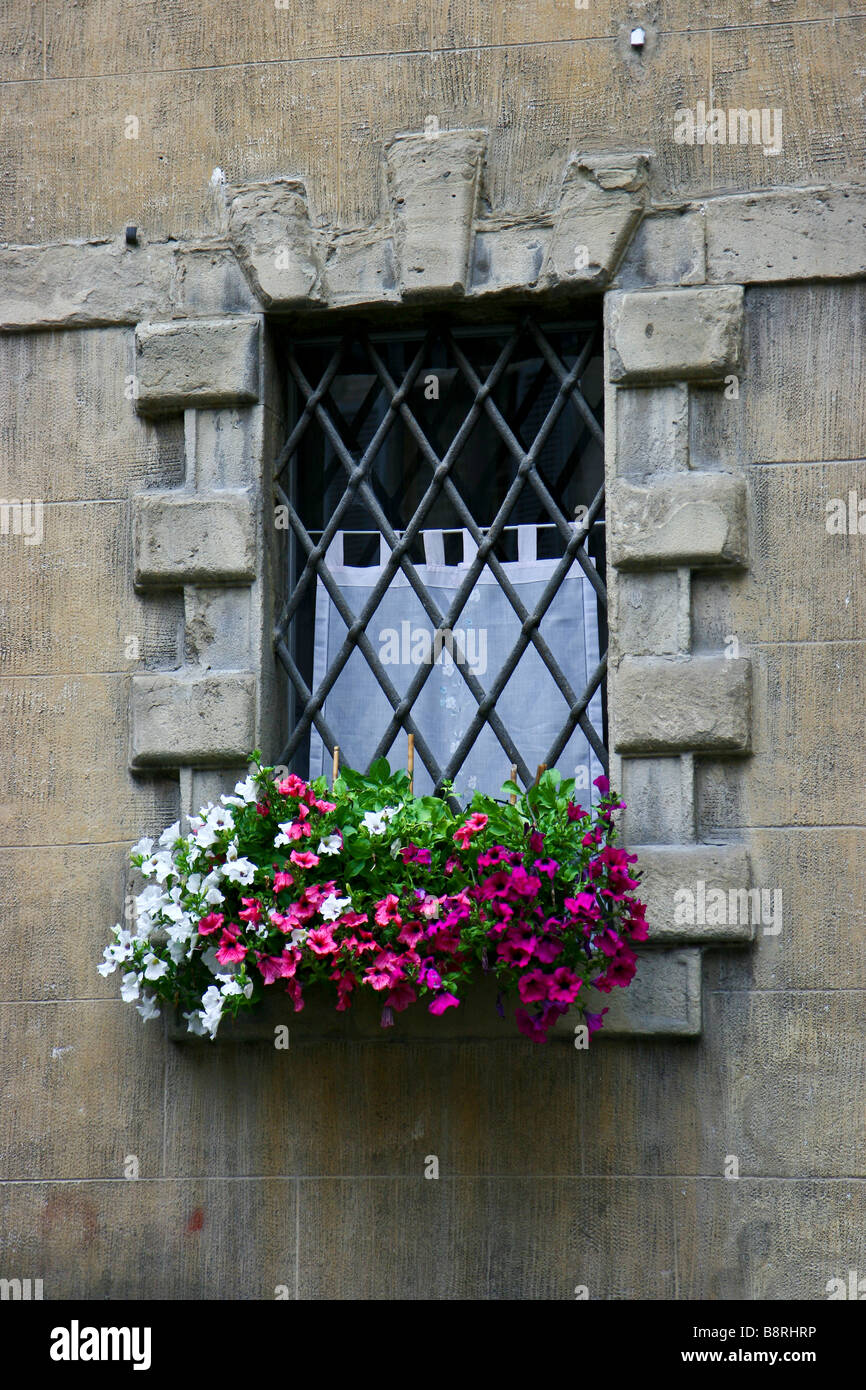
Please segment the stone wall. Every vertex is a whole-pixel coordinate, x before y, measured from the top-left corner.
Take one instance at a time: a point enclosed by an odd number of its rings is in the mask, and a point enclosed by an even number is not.
[[[0,1275],[45,1278],[45,1297],[220,1297],[570,1298],[579,1284],[594,1298],[818,1298],[863,1255],[863,847],[861,535],[827,532],[827,501],[866,491],[866,399],[859,325],[864,319],[861,18],[838,0],[714,0],[697,22],[685,0],[616,6],[438,0],[397,4],[291,1],[287,10],[216,2],[20,4],[0,21],[5,127],[0,178],[0,497],[43,501],[42,541],[0,534],[0,709],[6,779],[0,810],[0,1008],[4,1105],[0,1119]],[[647,152],[646,217],[594,284],[610,291],[609,483],[622,538],[610,576],[614,607],[614,724],[630,725],[615,756],[633,812],[628,835],[655,861],[659,926],[702,979],[702,1019],[687,1037],[610,1036],[589,1050],[494,1041],[314,1042],[277,1052],[267,1041],[179,1048],[134,1012],[94,970],[107,930],[123,911],[126,848],[142,833],[156,833],[221,775],[190,764],[187,731],[152,713],[169,684],[239,667],[264,673],[254,723],[271,696],[257,466],[282,427],[252,249],[230,235],[226,192],[288,179],[313,266],[323,245],[332,279],[301,278],[299,292],[358,296],[355,254],[396,193],[383,152],[396,134],[424,130],[429,119],[487,134],[475,236],[486,266],[520,267],[521,228],[557,241],[572,155]],[[147,324],[208,319],[213,312],[264,326],[255,388],[245,350],[233,358],[236,395],[176,399],[147,370]],[[710,857],[707,878],[748,854],[751,885],[782,891],[782,930],[736,932],[685,947],[671,931],[670,894],[706,872],[682,867],[684,845]],[[692,344],[686,361],[618,352],[617,334],[628,299],[707,290],[735,306],[741,340],[732,356]],[[750,714],[726,746],[679,725],[662,747],[625,714],[629,687],[643,701],[647,661],[663,671],[659,710],[681,709],[669,669],[751,676]],[[709,95],[721,106],[782,109],[783,149],[676,144],[673,113]],[[220,489],[220,564],[172,549]],[[664,523],[696,503],[716,518],[695,546]],[[648,30],[642,54],[628,46],[631,21]]]

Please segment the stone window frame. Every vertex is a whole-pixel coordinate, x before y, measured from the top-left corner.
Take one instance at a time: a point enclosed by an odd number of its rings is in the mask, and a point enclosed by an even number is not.
[[[132,676],[131,767],[179,769],[184,812],[222,791],[252,746],[271,747],[279,736],[270,713],[281,704],[272,647],[275,547],[263,520],[270,493],[269,464],[279,448],[278,372],[266,329],[268,316],[354,310],[387,314],[393,306],[477,305],[480,311],[530,304],[561,307],[587,294],[604,294],[605,410],[609,617],[609,711],[611,778],[629,801],[624,840],[640,857],[653,932],[632,988],[611,1000],[605,1035],[695,1038],[701,1032],[701,947],[748,944],[754,924],[675,925],[674,890],[703,880],[708,888],[741,889],[751,882],[746,844],[699,844],[694,805],[694,758],[750,751],[750,660],[691,652],[691,571],[740,569],[748,564],[747,484],[735,461],[719,460],[718,472],[689,468],[689,386],[720,383],[743,368],[743,286],[708,284],[693,217],[648,206],[649,155],[644,152],[568,157],[556,205],[523,219],[491,209],[484,193],[485,131],[399,134],[383,151],[387,207],[371,228],[337,232],[314,222],[303,182],[288,178],[223,188],[228,260],[205,247],[186,249],[176,317],[136,323],[135,409],[151,418],[184,412],[187,470],[183,487],[134,498],[135,583],[140,588],[183,587],[187,657],[182,670]],[[207,313],[220,300],[229,310]]]
[[[181,487],[133,497],[135,584],[141,591],[183,590],[185,659],[179,670],[132,675],[130,768],[178,770],[183,811],[219,794],[252,745],[269,746],[264,713],[279,706],[272,648],[272,537],[263,523],[269,464],[282,442],[277,371],[265,325],[270,314],[356,308],[366,312],[420,301],[510,306],[534,299],[561,302],[588,292],[604,294],[608,367],[605,410],[608,559],[611,775],[630,803],[624,822],[625,841],[640,853],[653,933],[632,987],[613,998],[602,1036],[697,1037],[701,1027],[701,948],[748,945],[753,927],[677,926],[672,920],[674,890],[698,881],[726,890],[750,884],[748,843],[698,843],[695,810],[694,759],[748,755],[751,722],[749,662],[691,650],[691,572],[742,570],[748,560],[745,461],[724,456],[695,468],[689,455],[689,390],[744,371],[743,295],[752,286],[866,279],[866,190],[854,184],[698,195],[661,203],[651,197],[652,154],[644,151],[568,155],[556,199],[526,216],[490,206],[484,180],[485,130],[399,134],[383,151],[382,212],[369,228],[329,228],[311,212],[303,180],[284,177],[229,187],[218,169],[211,180],[222,229],[211,237],[150,242],[145,233],[39,245],[0,245],[0,334],[129,326],[129,375],[117,388],[145,416],[184,415],[186,474]]]

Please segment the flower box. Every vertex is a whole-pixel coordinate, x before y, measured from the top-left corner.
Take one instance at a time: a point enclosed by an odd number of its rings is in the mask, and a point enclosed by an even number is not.
[[[168,1007],[170,1036],[175,1036],[181,1019],[191,1037],[296,1040],[446,1037],[580,1037],[601,1028],[606,1007],[597,998],[631,982],[637,959],[631,945],[647,939],[644,905],[633,895],[632,856],[616,846],[615,812],[622,806],[599,777],[600,805],[587,811],[573,800],[574,783],[546,770],[525,793],[508,781],[502,802],[476,793],[467,811],[450,798],[413,797],[409,776],[379,761],[364,775],[344,769],[329,793],[323,778],[309,785],[293,775],[278,781],[254,754],[254,771],[217,805],[206,806],[182,835],[179,824],[135,846],[130,857],[147,883],[137,898],[135,931],[116,926],[99,972],[122,971],[122,995],[148,1020]]]

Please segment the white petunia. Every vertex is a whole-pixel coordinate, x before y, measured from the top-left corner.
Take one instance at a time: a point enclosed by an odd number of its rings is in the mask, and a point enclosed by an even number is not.
[[[198,1036],[204,1035],[205,1031],[200,1014],[196,1012],[186,1012],[182,1015],[187,1022],[188,1030],[191,1033]]]
[[[133,971],[129,971],[124,975],[121,986],[121,997],[124,1002],[133,1002],[139,999],[140,995],[140,982],[137,974]]]
[[[334,833],[321,840],[316,851],[320,855],[335,855],[340,853],[342,849],[342,838],[340,834]]]
[[[333,921],[340,917],[345,909],[351,905],[351,899],[347,897],[345,898],[340,898],[334,894],[330,894],[321,904],[319,910],[323,918],[328,921]]]
[[[154,843],[153,839],[149,837],[142,837],[130,851],[130,856],[142,855],[149,856],[152,850]]]
[[[216,886],[210,886],[204,894],[205,903],[212,906],[224,902],[224,896]]]
[[[220,988],[215,985],[208,988],[202,999],[203,1008],[198,1015],[202,1025],[202,1031],[210,1033],[211,1038],[214,1038],[222,1016],[223,1000]]]
[[[135,899],[135,904],[139,912],[146,911],[152,913],[164,902],[166,896],[157,884],[150,883]]]
[[[177,820],[174,824],[166,828],[160,836],[158,842],[161,847],[170,847],[174,845],[180,837],[180,824]]]
[[[137,1004],[137,1009],[142,1018],[146,1021],[160,1016],[160,1010],[157,1004],[155,995],[150,994],[146,994],[142,1003]]]
[[[168,972],[168,963],[160,959],[152,951],[145,956],[143,963],[145,967],[144,974],[146,979],[151,980],[156,980],[160,978]]]
[[[276,836],[274,842],[274,846],[277,847],[290,844],[289,832],[292,822],[279,823],[279,830],[281,833]]]
[[[250,776],[243,781],[239,781],[235,787],[235,792],[233,796],[222,795],[221,800],[226,805],[246,805],[258,800],[258,791],[255,781]]]
[[[383,835],[386,831],[388,821],[393,817],[394,811],[389,812],[389,808],[386,808],[381,811],[373,812],[364,812],[363,819],[365,827],[371,835]]]
[[[253,981],[248,981],[246,985],[242,986],[235,976],[227,974],[220,974],[216,978],[221,981],[221,992],[224,997],[231,995],[243,994],[248,1000],[251,996],[253,991]]]
[[[218,837],[216,831],[211,825],[206,823],[198,831],[196,835],[196,845],[200,850],[209,848],[216,843]]]
[[[218,831],[231,830],[234,828],[234,817],[232,811],[224,807],[215,807],[209,814],[207,818],[207,825],[213,829]]]
[[[255,878],[256,866],[246,858],[239,858],[224,865],[224,876],[232,882],[247,885],[251,884]]]

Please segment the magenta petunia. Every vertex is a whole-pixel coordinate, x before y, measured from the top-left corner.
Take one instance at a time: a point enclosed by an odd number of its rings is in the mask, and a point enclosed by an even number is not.
[[[428,1006],[428,1011],[437,1016],[443,1014],[447,1008],[458,1006],[460,1002],[455,994],[445,991],[434,997]]]
[[[201,919],[198,926],[199,933],[202,935],[208,935],[213,933],[220,929],[223,925],[224,919],[224,915],[216,912],[211,912]]]

